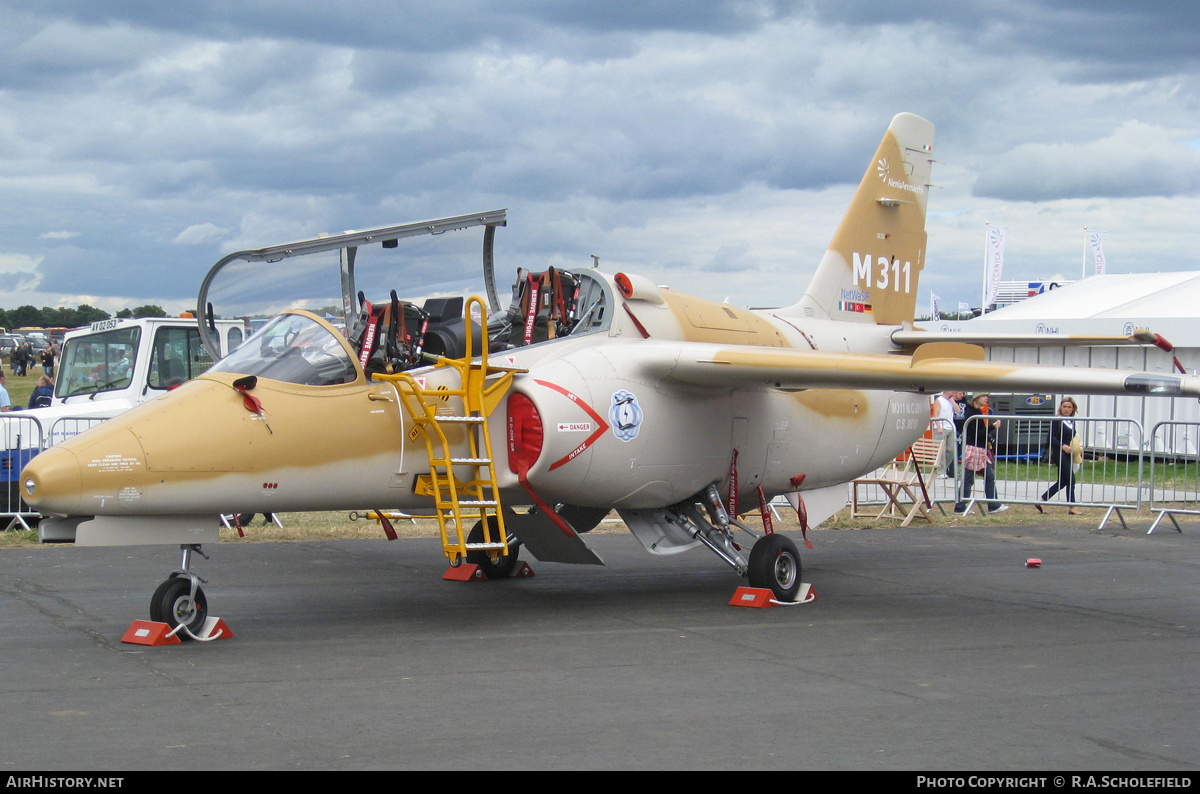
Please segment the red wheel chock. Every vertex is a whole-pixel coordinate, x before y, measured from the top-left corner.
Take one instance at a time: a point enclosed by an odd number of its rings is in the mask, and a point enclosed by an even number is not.
[[[768,608],[776,606],[790,606],[809,603],[816,601],[817,596],[811,585],[807,583],[802,583],[797,594],[797,599],[792,602],[785,602],[776,600],[772,591],[764,588],[739,587],[730,602],[731,606],[758,608]]]
[[[178,644],[182,641],[171,631],[170,626],[165,623],[143,620],[135,620],[122,638],[123,643],[157,646]]]
[[[487,578],[478,565],[468,563],[464,563],[457,566],[449,566],[443,576],[443,580],[468,582],[471,581],[485,581]]]
[[[488,577],[476,564],[464,563],[457,567],[452,566],[447,569],[443,576],[443,580],[468,582],[477,581],[487,581]],[[514,571],[510,574],[509,578],[529,578],[535,575],[528,563],[522,561]]]
[[[177,633],[186,632],[194,639],[200,641],[209,641],[217,639],[231,638],[234,634],[220,617],[208,617],[199,633],[193,634],[181,625],[172,630],[166,623],[143,620],[135,620],[120,641],[125,643],[152,646],[161,646],[181,643]]]

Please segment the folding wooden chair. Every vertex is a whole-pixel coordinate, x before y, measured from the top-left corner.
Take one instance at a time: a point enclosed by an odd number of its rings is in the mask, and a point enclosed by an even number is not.
[[[876,520],[885,519],[900,520],[900,526],[908,526],[917,515],[932,524],[928,508],[935,503],[945,516],[945,508],[928,497],[928,485],[936,475],[942,457],[945,453],[945,440],[921,438],[905,453],[887,464],[878,474],[852,480],[852,517],[870,517]],[[875,486],[882,490],[886,499],[881,509],[875,504],[867,505],[860,503],[859,486]]]

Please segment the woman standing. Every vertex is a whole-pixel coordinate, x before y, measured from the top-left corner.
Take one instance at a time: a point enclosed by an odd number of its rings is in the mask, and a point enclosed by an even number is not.
[[[1000,420],[996,420],[989,426],[986,419],[971,421],[972,417],[986,415],[989,410],[989,394],[981,393],[973,395],[970,405],[964,409],[963,465],[963,488],[961,497],[954,509],[956,513],[963,513],[972,494],[976,472],[983,472],[985,481],[985,495],[988,500],[988,514],[1006,511],[1009,507],[998,502],[995,480],[994,449],[990,442],[990,431],[999,428]]]
[[[1068,511],[1070,515],[1080,515],[1079,511],[1073,506],[1075,502],[1075,477],[1072,454],[1072,442],[1075,436],[1074,418],[1077,412],[1077,405],[1072,397],[1063,397],[1058,410],[1058,418],[1051,423],[1047,444],[1051,459],[1058,468],[1058,480],[1040,496],[1039,501],[1043,503],[1062,489],[1066,489],[1067,501],[1071,506]],[[1044,512],[1042,504],[1034,505],[1039,513]]]

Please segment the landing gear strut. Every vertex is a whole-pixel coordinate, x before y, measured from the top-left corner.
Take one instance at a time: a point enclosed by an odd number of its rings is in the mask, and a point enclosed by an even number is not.
[[[208,614],[206,597],[200,585],[204,580],[190,571],[191,554],[195,552],[208,559],[201,549],[200,544],[182,544],[181,549],[181,568],[172,573],[169,578],[160,584],[152,596],[150,606],[150,619],[155,622],[166,623],[173,630],[182,625],[184,629],[176,635],[185,640],[192,639],[192,635],[201,632]]]
[[[691,536],[711,550],[743,576],[747,576],[751,587],[771,590],[776,600],[790,602],[795,600],[801,586],[801,562],[797,546],[786,536],[756,533],[743,523],[728,515],[715,485],[709,485],[694,498],[706,508],[709,518],[705,518],[694,502],[681,503],[671,509],[667,520],[686,529]],[[740,529],[755,539],[748,562],[741,554],[742,549],[733,539],[733,529]]]

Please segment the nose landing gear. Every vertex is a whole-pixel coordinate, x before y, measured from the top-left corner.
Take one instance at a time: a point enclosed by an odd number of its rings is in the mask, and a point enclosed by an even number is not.
[[[207,599],[200,585],[204,580],[190,571],[191,554],[195,552],[208,559],[201,549],[200,544],[182,544],[181,549],[181,567],[157,587],[151,599],[150,608],[150,619],[155,622],[166,623],[173,631],[182,626],[178,633],[181,639],[195,639],[203,630],[208,614]]]

